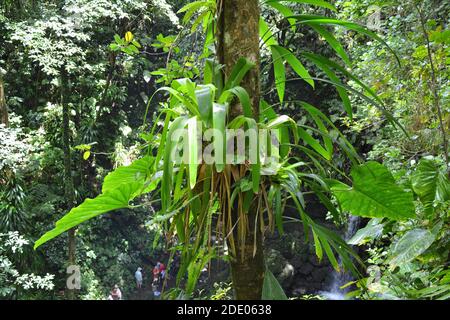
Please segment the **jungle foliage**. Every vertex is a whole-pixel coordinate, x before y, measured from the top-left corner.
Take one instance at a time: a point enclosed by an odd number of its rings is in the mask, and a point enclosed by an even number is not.
[[[448,92],[449,33],[448,22],[449,5],[436,0],[408,1],[403,4],[372,0],[348,1],[260,0],[258,62],[241,56],[234,66],[222,66],[217,50],[224,45],[219,38],[222,1],[149,1],[63,0],[59,1],[5,2],[0,6],[0,88],[7,107],[0,110],[7,118],[0,126],[0,237],[8,239],[0,248],[1,263],[9,266],[0,275],[0,297],[58,299],[55,288],[64,288],[67,240],[59,236],[76,227],[76,255],[84,276],[79,298],[102,299],[111,285],[120,282],[131,296],[134,266],[167,254],[169,272],[175,255],[182,254],[175,285],[164,298],[192,298],[199,294],[196,288],[203,269],[213,260],[245,261],[249,235],[254,258],[260,249],[256,234],[283,234],[286,223],[294,222],[304,229],[304,242],[313,244],[318,261],[328,261],[337,272],[350,272],[354,279],[347,297],[362,299],[446,299],[450,298],[449,243],[449,218],[450,198],[448,133],[450,126]],[[227,144],[227,129],[277,129],[279,144],[265,137],[256,137],[258,148],[277,160],[275,163],[257,151],[256,161],[225,163],[225,155],[215,152],[213,164],[198,161],[198,152],[205,147],[197,138],[199,133],[212,128],[226,139],[209,139],[216,151]],[[326,218],[341,228],[351,216],[360,216],[365,224],[349,241],[313,218],[307,207],[311,195],[329,212]],[[262,299],[288,299],[281,286],[269,269],[263,266]],[[253,70],[260,70],[261,99],[257,105],[245,87]],[[68,206],[64,155],[72,154],[68,172],[74,182],[76,207]],[[182,140],[188,163],[174,163],[172,156],[182,143],[173,136],[182,128],[188,133]],[[229,290],[220,288],[207,298],[228,298]],[[70,120],[68,128],[62,126],[65,109]],[[284,214],[294,208],[297,218]],[[34,248],[21,248],[34,240]],[[70,137],[64,145],[64,133]]]

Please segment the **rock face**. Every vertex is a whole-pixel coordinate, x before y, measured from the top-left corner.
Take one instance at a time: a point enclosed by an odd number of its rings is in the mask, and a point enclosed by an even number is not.
[[[333,269],[325,257],[320,263],[315,255],[315,249],[308,244],[302,244],[302,238],[298,238],[298,234],[286,234],[280,237],[269,239],[266,243],[266,263],[268,267],[276,277],[284,289],[288,296],[297,296],[307,294],[314,294],[326,288],[330,282]],[[297,244],[301,244],[301,249],[295,253],[291,251],[286,251],[286,245],[290,244],[295,248]]]
[[[314,245],[310,243],[305,243],[305,235],[301,224],[290,224],[285,226],[285,232],[282,236],[277,233],[267,236],[265,240],[265,251],[266,263],[268,267],[276,277],[282,286],[288,296],[298,296],[306,294],[314,294],[327,288],[332,280],[334,271],[326,256],[320,262],[315,253]],[[327,227],[336,230],[333,224],[328,222],[324,219],[326,215],[322,208],[316,207],[312,216],[314,220]],[[297,212],[285,212],[286,215],[298,216]]]

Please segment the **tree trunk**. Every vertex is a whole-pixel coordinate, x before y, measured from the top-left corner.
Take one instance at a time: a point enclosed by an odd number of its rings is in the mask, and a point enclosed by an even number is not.
[[[4,90],[3,80],[2,79],[0,75],[0,124],[4,124],[7,128],[9,124],[9,119]]]
[[[225,66],[225,78],[229,75],[232,69],[240,58],[246,58],[255,64],[254,68],[248,73],[241,84],[247,91],[251,98],[255,120],[258,119],[260,92],[260,63],[259,40],[259,20],[260,12],[258,0],[220,0],[218,4],[218,26],[217,30],[218,44],[217,52],[220,63]],[[256,206],[252,206],[248,213],[249,225],[243,249],[240,243],[236,242],[237,257],[232,257],[231,270],[236,300],[257,300],[261,299],[265,267],[263,252],[263,238],[259,227],[255,228]],[[230,116],[233,118],[243,113],[242,106],[236,102],[231,108]],[[234,224],[237,220],[237,212],[233,212]],[[240,252],[244,253],[241,257]],[[254,251],[256,244],[256,253]]]
[[[65,197],[67,205],[67,210],[69,211],[75,206],[75,197],[73,179],[71,171],[72,171],[71,166],[72,166],[70,145],[70,112],[68,104],[66,100],[67,92],[66,94],[67,86],[67,78],[66,71],[62,67],[61,76],[61,101],[63,109],[63,140],[64,162]],[[75,229],[73,228],[68,231],[68,266],[76,265],[76,258],[75,253],[76,249],[75,234]],[[69,300],[76,300],[76,293],[74,288],[67,288],[67,296]]]

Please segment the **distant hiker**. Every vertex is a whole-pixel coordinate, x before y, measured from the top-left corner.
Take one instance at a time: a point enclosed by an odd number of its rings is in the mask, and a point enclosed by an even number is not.
[[[166,267],[163,263],[159,263],[159,267],[161,278],[162,279],[166,278],[165,277],[166,271]]]
[[[160,272],[158,263],[153,269],[153,282],[157,281],[158,282],[159,280]]]
[[[154,279],[153,283],[152,284],[152,289],[154,297],[157,298],[160,296],[161,292],[159,290],[159,281],[158,279]]]
[[[138,289],[141,289],[142,287],[143,277],[142,272],[142,268],[140,267],[139,266],[136,272],[135,271],[136,284]]]
[[[118,286],[117,283],[113,288],[111,292],[110,293],[110,297],[109,295],[108,300],[122,300],[122,295],[121,291]]]

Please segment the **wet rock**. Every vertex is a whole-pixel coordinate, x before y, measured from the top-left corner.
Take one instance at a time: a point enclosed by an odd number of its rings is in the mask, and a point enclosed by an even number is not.
[[[293,266],[296,269],[300,269],[303,264],[304,260],[303,261],[302,256],[298,255],[296,256],[294,256],[290,261],[290,262]]]
[[[280,252],[274,249],[269,249],[266,253],[265,258],[266,256],[266,263],[270,271],[275,275],[276,275],[280,274],[283,270],[286,263],[286,261]]]
[[[313,255],[311,255],[308,260],[313,266],[317,267],[321,266],[321,262],[319,260],[317,256]]]
[[[308,263],[303,263],[298,269],[299,274],[308,275],[313,271],[314,267],[312,264]]]
[[[277,277],[277,278],[283,287],[287,287],[291,286],[292,283],[294,278],[295,273],[295,269],[294,268],[290,263],[286,263],[282,271]]]
[[[292,295],[297,296],[301,296],[307,294],[308,291],[307,288],[303,287],[299,287],[292,290]]]
[[[312,278],[313,278],[315,282],[324,282],[330,272],[330,270],[329,269],[325,267],[326,268],[315,268],[312,272]]]

